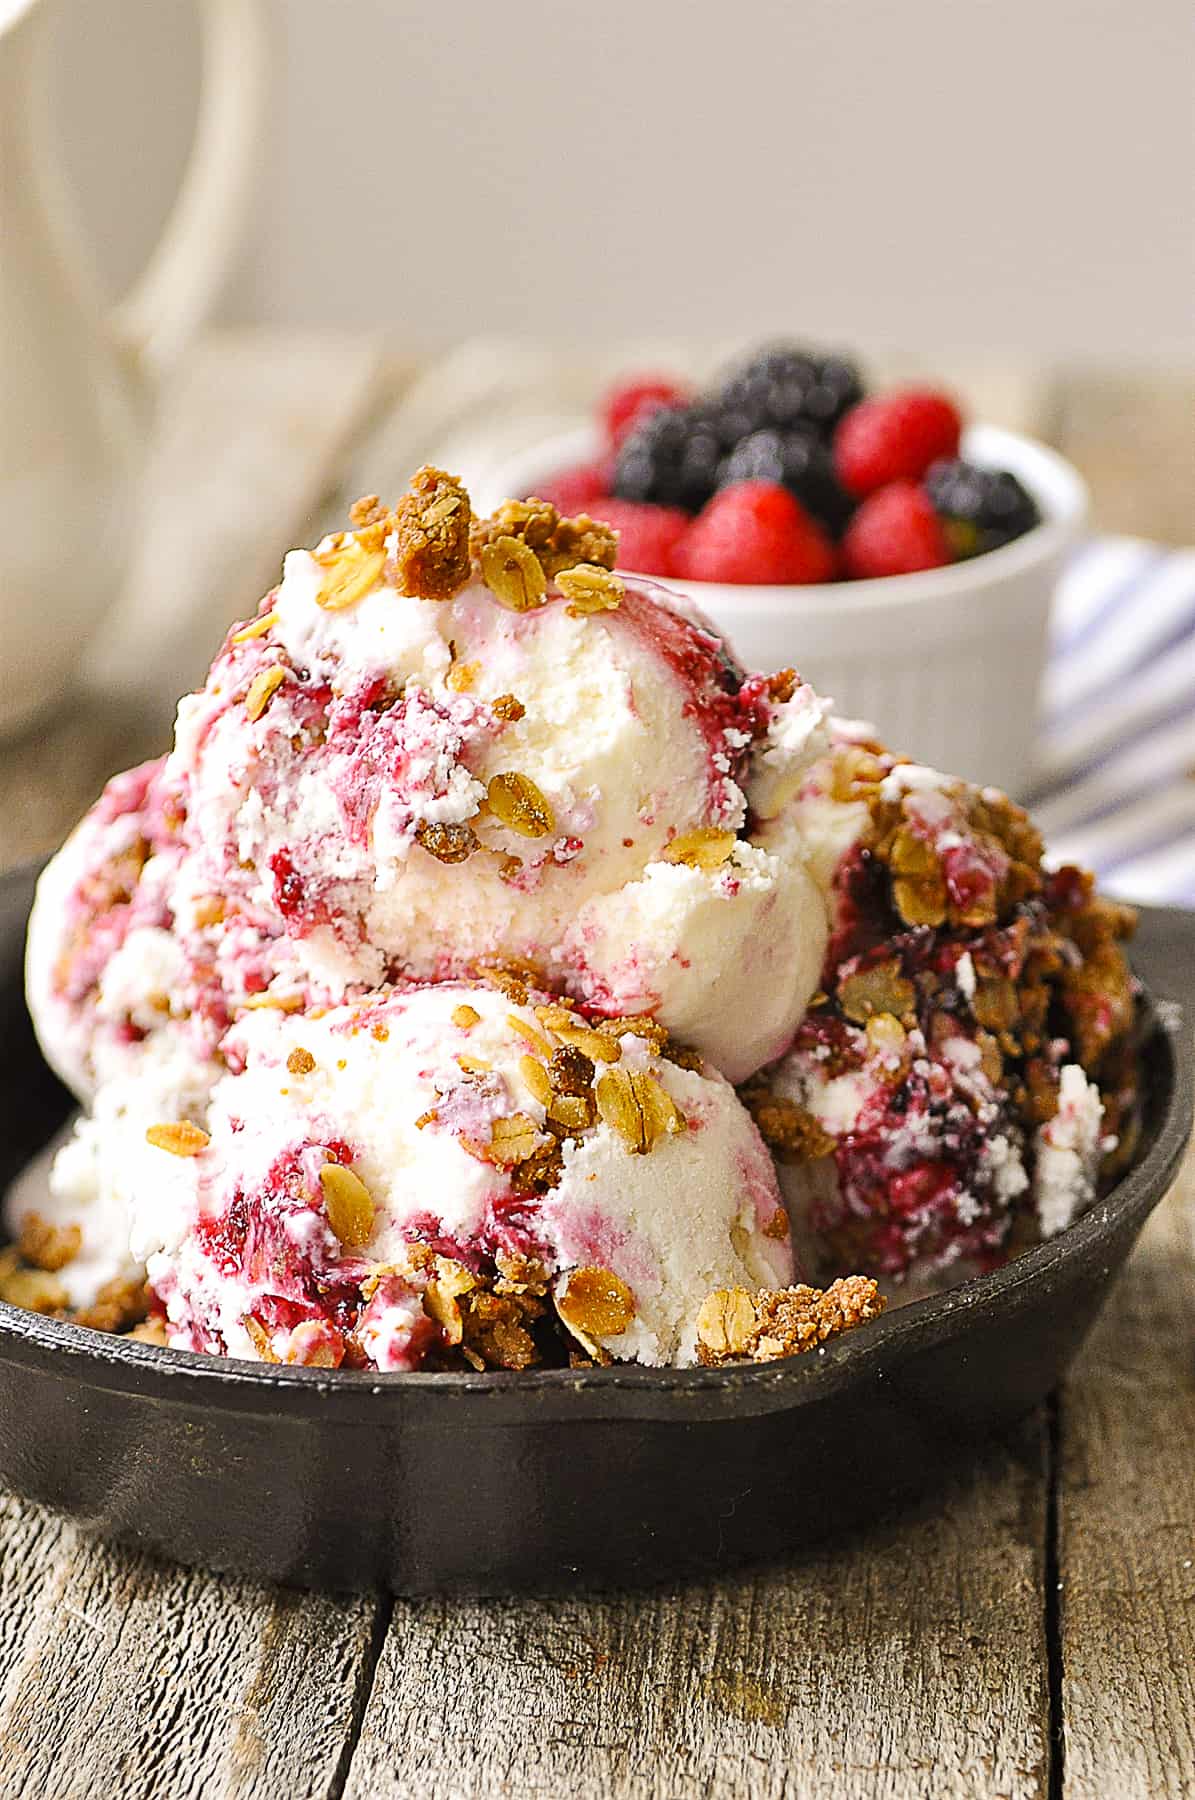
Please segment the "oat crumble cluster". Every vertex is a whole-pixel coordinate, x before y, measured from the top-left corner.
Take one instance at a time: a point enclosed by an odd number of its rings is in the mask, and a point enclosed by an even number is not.
[[[831,880],[833,924],[821,985],[785,1059],[749,1080],[742,1094],[779,1161],[787,1201],[815,1246],[809,1265],[823,1276],[861,1266],[896,1281],[993,1268],[1014,1250],[1062,1228],[1133,1155],[1138,1127],[1134,982],[1121,946],[1134,927],[1132,910],[1096,896],[1090,876],[1076,868],[1046,869],[1039,835],[1023,810],[1001,795],[898,760],[875,742],[856,737],[839,742],[811,783],[806,804],[856,807],[859,825]]]
[[[429,466],[393,506],[371,494],[352,507],[348,529],[287,557],[280,586],[225,640],[202,690],[181,701],[172,754],[115,779],[43,876],[30,928],[29,1001],[46,1055],[88,1108],[39,1191],[13,1189],[0,1298],[157,1343],[274,1363],[332,1368],[462,1370],[772,1361],[811,1350],[879,1316],[883,1280],[993,1265],[1033,1235],[1060,1228],[1092,1194],[1099,1164],[1132,1153],[1134,990],[1119,946],[1129,922],[1075,870],[1046,875],[1032,825],[1002,797],[914,767],[838,724],[793,670],[751,676],[691,609],[617,571],[616,533],[532,499],[476,520],[460,481]]]
[[[834,1281],[824,1292],[802,1284],[785,1290],[753,1294],[742,1288],[714,1291],[703,1304],[698,1317],[698,1353],[701,1363],[714,1367],[741,1360],[765,1362],[816,1349],[831,1338],[880,1316],[886,1304],[874,1280],[856,1276]]]

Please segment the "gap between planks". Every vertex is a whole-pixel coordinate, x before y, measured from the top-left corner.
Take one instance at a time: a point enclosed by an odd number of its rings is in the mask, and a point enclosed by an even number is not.
[[[543,1800],[567,1791],[583,1800],[696,1800],[703,1795],[908,1800],[928,1793],[1047,1800],[1050,1726],[1043,1596],[1046,1507],[1044,1416],[1040,1414],[980,1457],[974,1468],[914,1508],[845,1542],[817,1548],[784,1566],[732,1573],[677,1589],[539,1599],[397,1601],[345,1789],[345,1800],[379,1800],[424,1793],[467,1800]]]
[[[1195,1794],[1195,1153],[1189,1153],[1177,1186],[1148,1223],[1136,1252],[1065,1385],[1061,1415],[1059,1485],[1059,1604],[1065,1758],[1063,1792],[1067,1800],[1186,1800]]]
[[[22,1800],[92,1800],[100,1793],[149,1800],[312,1800],[334,1794],[344,1755],[365,1704],[374,1651],[385,1626],[386,1608],[373,1597],[349,1598],[271,1589],[168,1565],[137,1553],[93,1542],[60,1519],[13,1499],[0,1500],[0,1794]]]

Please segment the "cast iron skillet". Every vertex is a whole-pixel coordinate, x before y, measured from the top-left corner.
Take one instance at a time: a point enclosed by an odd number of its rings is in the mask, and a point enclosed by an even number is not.
[[[1145,1051],[1147,1114],[1140,1162],[1111,1194],[1058,1239],[951,1293],[904,1307],[813,1355],[751,1368],[382,1376],[270,1367],[144,1346],[0,1304],[0,1483],[104,1534],[181,1560],[259,1578],[341,1589],[383,1585],[399,1592],[536,1590],[676,1578],[744,1558],[764,1558],[861,1519],[933,1480],[960,1448],[1021,1416],[1055,1385],[1083,1339],[1148,1214],[1169,1186],[1190,1133],[1195,1072],[1187,1033],[1173,1004],[1148,1007]],[[65,1118],[72,1102],[38,1056],[22,995],[22,941],[35,870],[0,881],[0,1181],[6,1181]],[[1195,915],[1148,910],[1142,919],[1137,968],[1172,1003],[1195,960]]]

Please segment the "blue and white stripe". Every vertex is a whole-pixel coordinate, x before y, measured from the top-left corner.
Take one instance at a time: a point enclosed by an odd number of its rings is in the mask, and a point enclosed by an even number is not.
[[[1195,905],[1195,551],[1166,549],[1132,538],[1093,540],[1075,553],[1057,592],[1045,689],[1040,776],[1027,801],[1045,834],[1053,857],[1093,867],[1108,891],[1143,902]]]

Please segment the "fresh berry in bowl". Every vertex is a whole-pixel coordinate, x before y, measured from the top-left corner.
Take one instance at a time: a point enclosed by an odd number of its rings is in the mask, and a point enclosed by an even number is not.
[[[741,439],[726,456],[719,468],[717,482],[719,491],[744,482],[774,482],[783,486],[832,535],[839,538],[849,521],[854,507],[853,497],[839,481],[831,448],[819,433],[807,426],[787,428],[763,428]]]
[[[834,435],[834,464],[842,485],[855,497],[863,497],[897,480],[919,481],[936,460],[957,456],[962,428],[960,413],[949,396],[929,388],[907,388],[860,402],[842,420]]]
[[[620,533],[619,568],[671,581],[739,645],[751,665],[796,664],[850,714],[870,720],[926,761],[1020,794],[1032,780],[1037,708],[1052,591],[1086,510],[1083,482],[1065,460],[1027,438],[968,420],[960,398],[926,382],[871,392],[855,360],[798,346],[769,345],[702,390],[690,389],[665,372],[641,372],[608,395],[595,422],[527,449],[490,474],[493,490],[541,496],[609,521]]]
[[[690,388],[670,379],[649,376],[621,382],[607,393],[602,409],[602,424],[607,441],[613,451],[638,425],[657,410],[685,408],[692,397]]]
[[[637,424],[619,448],[613,471],[612,494],[615,498],[680,508],[690,514],[697,514],[714,493],[724,449],[714,416],[698,407],[655,408]]]
[[[1040,516],[1035,500],[1015,474],[1008,470],[990,470],[951,456],[933,463],[925,476],[924,489],[932,507],[941,522],[956,560],[997,549],[1032,530]]]
[[[598,458],[565,469],[539,484],[542,492],[537,496],[565,512],[577,512],[592,506],[601,506],[605,512],[612,503],[609,498],[611,469],[609,458]]]
[[[787,344],[772,344],[755,352],[728,373],[712,397],[728,447],[760,429],[809,426],[829,438],[839,422],[865,395],[864,381],[858,366],[848,357]]]
[[[676,564],[676,551],[682,539],[690,534],[691,517],[681,509],[622,500],[601,500],[591,503],[600,509],[603,520],[618,532],[620,556],[624,566],[660,577],[671,577],[681,573]],[[560,502],[548,495],[558,507]]]
[[[926,492],[916,481],[907,479],[890,481],[866,497],[855,514],[843,539],[843,571],[849,578],[867,579],[914,573],[946,566],[952,559],[950,543],[945,528]]]
[[[1000,548],[1041,523],[1036,499],[1011,472],[973,464],[960,456],[963,416],[953,397],[931,386],[910,386],[868,395],[859,366],[846,356],[772,344],[743,361],[707,392],[696,393],[670,376],[642,373],[615,385],[599,406],[597,440],[585,460],[545,471],[534,492],[558,505],[583,506],[606,518],[611,502],[668,511],[668,523],[636,513],[621,564],[640,573],[749,585],[775,585],[777,556],[743,551],[711,560],[706,545],[725,536],[723,492],[747,484],[770,484],[787,490],[809,520],[835,543],[845,541],[863,504],[877,496],[843,556],[802,556],[784,585],[803,585],[920,572]],[[677,513],[691,521],[695,540],[690,550],[675,531]]]
[[[826,532],[786,487],[768,479],[739,482],[720,491],[671,548],[674,575],[700,582],[803,584],[833,580],[837,567],[836,551]]]

